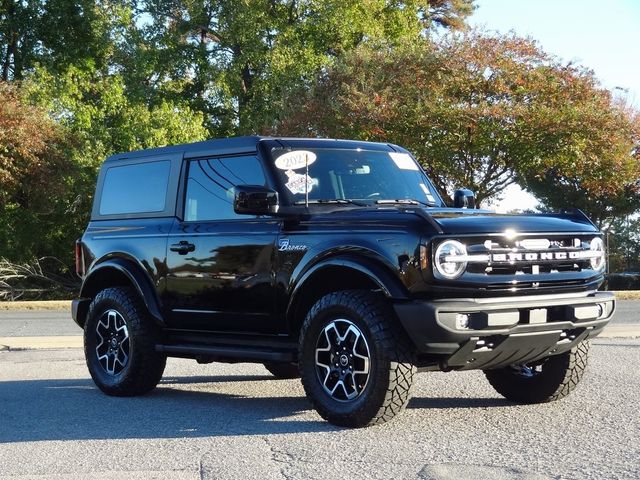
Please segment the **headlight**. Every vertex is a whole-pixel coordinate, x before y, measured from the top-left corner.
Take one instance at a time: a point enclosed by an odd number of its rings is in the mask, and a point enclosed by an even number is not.
[[[465,270],[467,263],[467,256],[466,247],[460,242],[453,240],[446,240],[437,247],[435,254],[435,259],[434,264],[439,274],[448,279],[454,279],[461,275]]]
[[[598,254],[590,258],[590,262],[591,266],[594,270],[603,270],[605,266],[605,254],[604,243],[600,237],[595,237],[590,243],[590,248],[591,252],[597,252]]]

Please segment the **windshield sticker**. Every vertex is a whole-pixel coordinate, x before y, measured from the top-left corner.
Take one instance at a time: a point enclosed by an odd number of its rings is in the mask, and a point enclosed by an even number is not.
[[[299,174],[291,170],[285,172],[288,178],[288,182],[284,185],[294,194],[304,194],[306,191],[311,192],[314,186],[318,186],[319,182],[317,178],[313,178],[308,175],[304,174]]]
[[[435,202],[435,199],[430,191],[426,185],[422,183],[419,184],[425,195],[426,197],[429,202]]]
[[[398,168],[405,170],[419,171],[418,165],[416,163],[410,155],[406,153],[390,152],[389,151],[389,155],[393,160]]]
[[[282,155],[275,160],[275,164],[278,169],[285,170],[294,170],[302,168],[315,162],[317,156],[313,152],[301,150],[288,152]]]

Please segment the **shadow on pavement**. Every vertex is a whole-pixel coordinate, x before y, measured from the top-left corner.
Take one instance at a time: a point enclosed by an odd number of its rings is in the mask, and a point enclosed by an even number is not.
[[[466,398],[444,397],[429,398],[427,397],[414,397],[408,403],[407,408],[434,409],[469,408],[506,407],[516,405],[503,398]]]
[[[146,396],[122,398],[108,396],[99,391],[90,379],[70,380],[0,381],[0,442],[16,442],[50,440],[157,438],[250,435],[307,432],[324,432],[338,429],[320,419],[304,420],[289,418],[300,412],[310,410],[310,405],[305,397],[248,397],[232,394],[181,389],[176,384],[229,381],[252,381],[273,378],[265,375],[253,377],[169,377],[156,389]]]
[[[277,381],[277,379],[271,375],[267,374],[263,375],[223,375],[193,376],[183,377],[167,376],[162,378],[160,385],[171,384],[197,384],[212,383],[235,382],[239,382],[262,381],[266,380],[273,381]]]
[[[334,431],[339,429],[318,418],[314,420],[306,420],[293,417],[298,413],[312,409],[304,396],[246,396],[229,393],[191,390],[180,386],[192,384],[224,384],[230,382],[247,382],[247,389],[255,390],[248,382],[277,381],[271,375],[219,375],[215,376],[170,376],[163,378],[159,387],[149,394],[141,397],[110,397],[100,392],[90,379],[67,380],[57,379],[0,382],[0,443],[53,440],[160,438],[203,437]],[[408,404],[408,409],[433,409],[503,407],[511,405],[508,401],[498,398],[454,398],[444,397],[428,398],[414,397]]]

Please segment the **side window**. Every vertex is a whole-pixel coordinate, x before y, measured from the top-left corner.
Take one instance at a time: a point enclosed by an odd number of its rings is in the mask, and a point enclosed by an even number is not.
[[[266,185],[266,179],[261,164],[255,156],[245,156],[241,157],[216,158],[204,160],[189,161],[184,216],[184,221],[203,221],[247,218],[247,215],[236,215],[233,209],[234,185]]]
[[[99,211],[101,215],[151,213],[162,212],[165,208],[166,199],[171,165],[171,161],[151,162],[109,167],[105,175],[100,202]]]

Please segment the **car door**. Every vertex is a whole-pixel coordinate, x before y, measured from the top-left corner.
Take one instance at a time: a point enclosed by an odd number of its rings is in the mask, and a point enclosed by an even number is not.
[[[172,328],[228,332],[277,333],[282,327],[274,320],[275,284],[274,263],[276,259],[275,244],[280,224],[276,218],[235,214],[233,209],[234,185],[267,185],[266,177],[259,159],[254,155],[190,160],[186,164],[183,210],[173,227],[168,241],[166,286],[163,297],[165,313]]]

